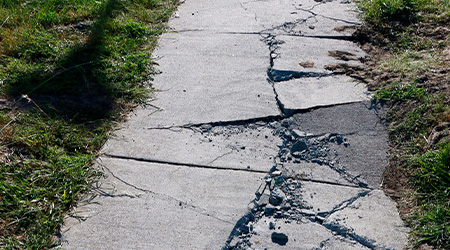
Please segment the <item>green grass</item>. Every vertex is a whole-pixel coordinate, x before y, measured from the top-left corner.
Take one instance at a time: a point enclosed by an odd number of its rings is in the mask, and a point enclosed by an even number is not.
[[[389,21],[393,21],[410,22],[413,16],[412,14],[417,11],[417,5],[416,1],[410,0],[361,0],[357,2],[363,12],[363,18],[367,21],[380,26],[384,22]]]
[[[90,186],[101,174],[92,169],[91,165],[99,149],[107,138],[108,132],[120,118],[124,110],[145,100],[146,95],[153,89],[149,83],[154,72],[150,56],[159,35],[165,31],[165,23],[176,7],[177,0],[52,0],[46,1],[0,0],[0,97],[9,99],[12,104],[5,109],[0,109],[0,169],[0,249],[47,249],[53,245],[63,219],[80,197],[89,190]]]
[[[358,7],[362,10],[362,18],[367,22],[372,25],[378,26],[380,28],[385,28],[399,22],[404,25],[408,25],[415,21],[430,21],[447,22],[450,17],[450,2],[447,0],[357,0]]]
[[[446,248],[450,248],[450,156],[450,144],[435,151],[431,151],[414,159],[412,164],[415,168],[414,182],[417,188],[417,194],[420,198],[420,210],[411,219],[410,223],[414,230],[413,234],[417,239],[417,243],[425,242],[437,246]]]
[[[445,138],[434,144],[430,144],[429,137],[433,132],[433,127],[450,121],[450,97],[442,93],[442,89],[432,89],[432,87],[442,85],[442,81],[448,81],[449,74],[432,73],[447,69],[447,64],[444,51],[450,49],[450,37],[437,28],[450,26],[450,0],[444,0],[361,0],[356,2],[362,11],[362,16],[366,23],[367,35],[364,40],[385,49],[390,55],[376,66],[376,70],[388,73],[392,77],[387,82],[379,82],[375,97],[389,103],[389,109],[386,116],[389,126],[389,137],[399,160],[395,163],[400,170],[411,174],[410,182],[414,192],[410,194],[416,203],[416,207],[406,220],[411,229],[411,239],[416,247],[425,243],[440,249],[450,249],[450,138]]]

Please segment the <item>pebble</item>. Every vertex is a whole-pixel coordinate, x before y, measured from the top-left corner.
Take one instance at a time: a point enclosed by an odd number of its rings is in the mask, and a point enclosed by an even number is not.
[[[268,204],[265,208],[264,212],[266,213],[264,214],[272,214],[273,212],[276,208],[276,207],[270,204]]]
[[[281,189],[277,188],[276,188],[270,193],[269,203],[275,206],[280,205],[282,202],[286,197],[284,193]]]
[[[282,172],[278,170],[273,172],[270,174],[273,176],[281,176]]]
[[[202,132],[209,132],[207,131],[211,130],[212,126],[208,124],[203,124],[205,125],[201,125],[200,128]]]

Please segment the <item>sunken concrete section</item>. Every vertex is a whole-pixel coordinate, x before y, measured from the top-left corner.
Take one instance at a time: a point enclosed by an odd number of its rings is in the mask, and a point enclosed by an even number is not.
[[[148,104],[138,108],[104,146],[96,165],[106,175],[95,187],[91,197],[78,205],[73,215],[67,218],[61,233],[61,246],[65,249],[392,249],[403,249],[407,244],[407,234],[393,202],[379,189],[388,157],[386,128],[381,121],[382,107],[369,101],[371,96],[364,85],[347,76],[334,74],[328,65],[346,64],[358,68],[365,54],[352,40],[352,34],[359,21],[350,0],[226,0],[185,0],[169,23],[171,31],[163,35],[154,54],[161,74],[155,76],[154,85],[159,91],[149,98]]]

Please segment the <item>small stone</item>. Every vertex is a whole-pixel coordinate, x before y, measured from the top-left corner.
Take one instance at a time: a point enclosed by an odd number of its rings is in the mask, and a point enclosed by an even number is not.
[[[242,225],[242,231],[245,235],[246,234],[250,233],[250,227],[248,225],[244,225],[243,227]]]
[[[274,218],[283,218],[284,213],[280,211],[279,211],[275,213]],[[280,207],[277,206],[276,209],[279,210],[280,210]]]
[[[212,126],[208,124],[203,124],[205,125],[201,125],[200,128],[202,132],[209,132],[207,131],[211,130]]]
[[[275,228],[275,223],[274,222],[270,222],[269,224],[269,228],[270,230],[274,230]]]
[[[252,202],[248,205],[248,209],[252,211],[254,211],[256,208],[256,204],[253,202]]]
[[[301,131],[296,129],[292,130],[293,134],[297,135],[299,137],[304,137],[306,136],[306,132]]]
[[[285,203],[281,208],[284,210],[288,210],[291,209],[291,204],[289,203]]]
[[[294,151],[296,152],[292,152],[292,155],[296,158],[301,158],[302,154],[302,152],[298,151]]]
[[[270,196],[268,194],[264,193],[260,196],[260,197],[257,203],[260,206],[264,206],[268,204],[269,202]]]
[[[329,139],[330,135],[329,133],[327,134],[326,134],[317,138],[318,141],[325,141]]]
[[[275,206],[276,206],[282,203],[282,202],[286,197],[284,193],[281,189],[277,188],[276,188],[270,193],[269,203]]]
[[[271,236],[271,238],[272,242],[273,242],[280,245],[286,245],[288,241],[288,236],[286,234],[282,233],[273,232]]]
[[[236,247],[240,242],[240,239],[238,237],[234,237],[229,244],[229,247],[232,248]]]
[[[268,204],[265,208],[264,213],[265,211],[265,214],[269,215],[273,213],[276,208],[276,207],[270,204]]]
[[[281,176],[282,172],[278,170],[273,172],[270,174],[273,176]]]
[[[293,145],[291,149],[291,154],[295,156],[294,153],[295,152],[301,152],[307,150],[308,150],[308,146],[305,141],[299,140],[301,141],[298,141],[294,144]]]
[[[280,185],[282,182],[283,184],[284,178],[281,176],[279,176],[275,178],[275,184]]]
[[[273,181],[272,181],[269,186],[269,190],[273,190],[275,186],[275,182]]]
[[[290,124],[291,123],[287,120],[283,120],[281,123],[282,126],[284,127],[288,127]]]

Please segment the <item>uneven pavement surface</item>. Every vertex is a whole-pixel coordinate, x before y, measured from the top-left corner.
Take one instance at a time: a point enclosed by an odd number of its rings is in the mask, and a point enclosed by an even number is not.
[[[159,90],[149,101],[149,105],[137,108],[119,131],[107,142],[96,165],[107,174],[95,190],[95,198],[79,204],[73,216],[68,218],[60,236],[63,249],[403,249],[407,243],[407,230],[403,226],[394,203],[380,189],[382,174],[388,158],[387,134],[380,118],[383,110],[372,102],[365,86],[349,77],[326,70],[327,65],[342,63],[358,66],[365,54],[350,38],[359,23],[353,2],[341,0],[185,0],[169,23],[172,31],[163,35],[154,55],[162,73],[155,77],[154,86]]]

